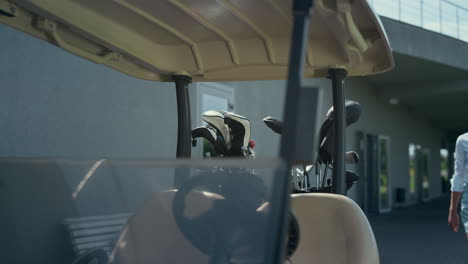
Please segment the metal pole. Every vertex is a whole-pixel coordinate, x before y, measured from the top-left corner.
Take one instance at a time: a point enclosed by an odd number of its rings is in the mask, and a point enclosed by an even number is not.
[[[190,76],[182,75],[174,75],[173,77],[176,87],[177,110],[178,118],[178,128],[177,145],[176,158],[190,158],[191,154],[191,121],[190,106],[188,90],[188,86],[192,79]],[[174,186],[177,187],[181,186],[183,183],[189,176],[188,170],[184,168],[176,168],[174,179]]]
[[[424,9],[423,11],[424,0],[420,0],[420,19],[421,27],[424,27],[424,22],[423,15],[424,17],[423,13]]]
[[[308,38],[309,26],[309,18],[314,2],[313,0],[294,0],[293,5],[293,17],[294,21],[291,41],[286,98],[284,114],[284,128],[281,139],[280,157],[286,162],[287,171],[290,171],[292,158],[294,151],[294,147],[292,136],[297,135],[298,107],[296,103],[299,97],[303,75],[303,71],[305,60],[306,46]],[[278,215],[271,215],[270,221],[276,221],[280,228],[277,233],[271,231],[268,240],[276,242],[272,244],[272,248],[266,249],[266,255],[266,259],[265,263],[280,264],[284,262],[284,243],[288,228],[289,210],[290,210],[289,197],[291,184],[289,175],[278,169],[274,182],[274,186],[282,186],[282,188],[275,188],[272,197],[281,197],[277,205],[272,205],[272,208],[279,208],[273,212],[277,211]]]
[[[297,103],[299,99],[304,70],[306,47],[308,38],[309,20],[309,15],[310,9],[313,4],[313,0],[296,0],[294,3],[294,18],[293,33],[291,45],[287,87],[286,96],[286,101],[284,115],[284,128],[281,139],[281,143],[280,156],[289,164],[292,162],[295,144],[293,144],[295,135],[297,135],[297,125],[298,121],[299,107]]]
[[[191,128],[190,103],[189,104],[188,87],[189,83],[191,83],[191,77],[183,75],[175,75],[173,77],[176,87],[177,108],[178,114],[178,129],[177,150],[176,154],[177,158],[184,157],[191,157],[191,138],[190,134]]]
[[[401,10],[401,0],[398,0],[398,13],[399,21],[402,21]]]
[[[442,14],[442,1],[439,1],[439,15],[440,29],[440,33],[443,33]]]
[[[456,5],[455,8],[456,6],[456,12],[457,28],[457,38],[460,39],[460,30],[459,15],[459,9]]]
[[[332,190],[333,193],[341,194],[345,194],[346,190],[345,181],[345,156],[346,138],[345,107],[344,84],[344,80],[347,75],[346,69],[329,69],[329,77],[332,81],[333,97],[333,118],[334,122],[333,129],[334,142],[333,149],[333,159]]]

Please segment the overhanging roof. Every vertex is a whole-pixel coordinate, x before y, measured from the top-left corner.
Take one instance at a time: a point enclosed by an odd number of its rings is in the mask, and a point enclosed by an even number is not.
[[[468,131],[468,110],[467,106],[468,98],[468,71],[435,62],[405,55],[395,54],[395,60],[398,66],[393,71],[379,75],[366,77],[364,78],[376,88],[376,91],[382,103],[387,104],[392,100],[396,100],[399,104],[421,119],[429,121],[433,125],[442,129],[447,132],[457,134]],[[442,53],[453,52],[447,49],[440,52]]]

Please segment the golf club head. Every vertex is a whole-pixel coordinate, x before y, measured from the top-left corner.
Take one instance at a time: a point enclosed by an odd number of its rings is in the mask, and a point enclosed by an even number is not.
[[[354,151],[349,151],[345,153],[346,157],[345,158],[346,164],[350,164],[350,165],[354,164],[358,164],[359,160],[359,158],[358,154]]]
[[[333,119],[333,107],[331,107],[326,116],[326,119],[322,125],[319,132],[319,141],[318,160],[323,163],[328,164],[332,162],[332,152],[334,143],[333,140],[333,128],[332,130],[334,120]],[[346,127],[358,121],[360,117],[362,111],[362,107],[358,102],[350,100],[346,100],[345,106],[346,114]]]
[[[223,137],[228,149],[230,149],[231,145],[231,135],[228,127],[225,123],[224,120],[224,116],[221,112],[212,110],[210,110],[202,113],[202,119],[216,129],[222,136]]]
[[[263,120],[266,125],[277,134],[282,134],[283,122],[277,119],[270,116],[268,116],[263,119]]]
[[[361,177],[354,172],[347,170],[346,171],[345,175],[346,179],[346,189],[349,190],[359,179]]]
[[[231,112],[227,112],[223,111],[224,119],[225,124],[230,128],[232,139],[231,144],[230,155],[233,156],[241,156],[239,155],[246,156],[245,150],[248,150],[251,133],[250,121],[244,117]]]
[[[362,112],[362,108],[360,104],[356,101],[350,100],[346,100],[345,103],[346,123],[346,127],[358,121]],[[326,116],[327,119],[333,119],[333,114],[334,110],[332,106],[327,113]]]
[[[219,155],[225,155],[228,150],[223,138],[219,137],[217,132],[216,129],[210,126],[201,126],[192,130],[191,133],[193,139],[200,138],[204,138],[208,140],[213,146],[218,156]]]

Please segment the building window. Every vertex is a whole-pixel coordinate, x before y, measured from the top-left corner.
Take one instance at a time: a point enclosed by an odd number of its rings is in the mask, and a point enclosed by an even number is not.
[[[379,186],[379,212],[385,212],[390,211],[391,206],[390,189],[389,175],[390,175],[389,167],[390,159],[390,141],[388,137],[383,136],[379,136],[378,155],[378,164]]]
[[[417,163],[416,156],[416,150],[417,146],[416,145],[411,143],[410,145],[409,143],[409,198],[413,201],[416,197],[416,191],[417,193],[416,184],[416,174],[417,170],[416,163]]]
[[[447,192],[449,188],[448,161],[448,150],[443,148],[440,151],[441,162],[440,165],[440,172],[442,184],[442,192]]]
[[[430,184],[429,165],[430,155],[430,151],[428,148],[424,148],[422,152],[422,170],[421,168],[422,176],[421,178],[422,182],[422,197],[423,201],[428,201],[430,198],[430,188],[429,190]]]

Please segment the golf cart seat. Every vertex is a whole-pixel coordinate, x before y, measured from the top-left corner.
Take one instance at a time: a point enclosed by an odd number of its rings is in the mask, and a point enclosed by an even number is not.
[[[128,224],[122,232],[111,255],[111,263],[127,264],[156,263],[207,263],[208,257],[192,245],[183,235],[177,226],[171,209],[175,195],[178,190],[167,190],[156,194],[150,199],[145,204],[129,221]],[[191,216],[196,216],[208,209],[212,206],[212,202],[219,197],[202,192],[192,192],[187,200],[190,204],[190,210],[185,212]]]
[[[292,194],[292,209],[296,216],[300,227],[300,239],[298,248],[291,258],[291,263],[302,264],[310,263],[335,264],[379,264],[379,258],[377,245],[370,225],[366,217],[357,204],[350,199],[344,196],[333,194],[316,193],[312,194]]]

